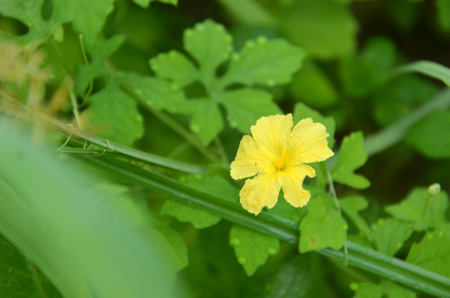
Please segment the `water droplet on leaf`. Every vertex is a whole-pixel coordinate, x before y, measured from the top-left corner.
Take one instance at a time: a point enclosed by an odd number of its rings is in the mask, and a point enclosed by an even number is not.
[[[246,264],[248,260],[247,259],[246,257],[240,256],[238,259],[238,263],[242,265]]]

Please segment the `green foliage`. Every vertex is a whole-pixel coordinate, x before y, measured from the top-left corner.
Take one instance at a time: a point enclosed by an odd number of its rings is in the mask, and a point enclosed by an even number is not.
[[[368,42],[365,48],[358,56],[345,59],[342,63],[340,69],[343,84],[348,95],[357,98],[363,97],[379,87],[386,79],[390,69],[393,67],[396,57],[395,58],[396,52],[395,47],[389,39],[383,38],[374,38]]]
[[[210,227],[216,224],[220,221],[220,217],[215,216],[208,213],[176,202],[172,200],[166,201],[161,210],[161,215],[169,215],[175,217],[178,221],[183,222],[188,222],[192,223],[195,228],[200,229]]]
[[[341,249],[344,245],[346,238],[346,232],[348,228],[347,224],[335,207],[332,198],[328,195],[320,195],[320,196],[312,198],[311,201],[308,205],[308,212],[300,225],[300,239],[299,250],[302,253],[314,250],[320,250],[327,247],[337,250]]]
[[[363,235],[370,240],[373,240],[372,232],[368,225],[362,216],[358,213],[364,210],[368,207],[368,202],[364,197],[360,196],[351,196],[353,197],[348,197],[339,201],[340,207],[349,218],[356,226]]]
[[[387,255],[392,256],[396,254],[400,249],[403,245],[406,240],[410,237],[413,231],[412,224],[393,218],[387,219],[379,219],[377,223],[372,226],[373,233],[372,233],[374,241],[378,250],[379,251]]]
[[[254,297],[276,298],[280,297],[289,298],[294,298],[307,297],[311,287],[312,280],[310,272],[311,272],[312,264],[310,256],[306,255],[301,255],[290,261],[285,263],[272,274],[266,276],[264,286],[255,287],[254,292],[255,292]]]
[[[176,0],[89,1],[37,0],[0,1],[0,115],[26,123],[27,129],[0,123],[0,297],[57,297],[176,296],[179,287],[190,297],[352,297],[381,297],[450,296],[448,194],[449,161],[450,91],[450,72],[445,63],[445,39],[450,27],[448,1],[434,0],[435,10],[425,1],[290,0],[276,1],[250,0],[228,0],[206,1],[200,8],[187,0],[175,9]],[[276,206],[255,216],[245,211],[239,203],[239,191],[244,181],[231,181],[229,167],[243,134],[262,116],[293,113],[295,123],[308,117],[327,126],[328,144],[336,155],[325,162],[311,164],[317,176],[302,183],[311,194],[311,201],[304,208],[294,208],[280,196]],[[18,140],[29,127],[33,142]],[[59,154],[48,153],[41,145],[48,142]],[[396,202],[407,190],[413,190],[403,201]],[[167,292],[175,279],[174,292]],[[364,177],[357,173],[363,165]],[[432,184],[432,189],[417,187]]]
[[[416,297],[416,294],[408,290],[401,287],[394,283],[384,280],[379,284],[375,284],[364,282],[365,283],[352,284],[352,288],[356,291],[354,298],[384,298],[382,297],[391,298],[412,298]]]
[[[406,140],[413,146],[423,154],[429,158],[438,159],[450,158],[450,141],[447,137],[448,133],[448,127],[450,127],[450,111],[438,111],[433,113],[432,113],[420,121],[414,126],[411,129],[408,133]]]
[[[450,236],[448,232],[448,225],[441,231],[429,232],[420,243],[413,245],[406,261],[419,266],[446,277],[450,277],[450,254],[448,248],[450,244]]]
[[[243,266],[246,273],[249,276],[253,275],[257,268],[265,263],[269,256],[277,254],[279,250],[279,240],[251,230],[238,226],[234,225],[230,232],[230,243],[234,248],[237,260]]]
[[[126,93],[122,91],[116,83],[111,82],[106,88],[96,93],[90,98],[91,104],[88,114],[90,120],[90,124],[94,126],[97,125],[103,137],[122,144],[130,146],[143,135],[143,118],[137,109],[137,104],[135,100]]]
[[[0,236],[0,255],[2,256],[0,260],[0,271],[2,272],[0,275],[0,296],[13,298],[20,297],[39,297],[36,293],[40,292],[42,295],[41,297],[61,297],[59,293],[46,277],[35,267],[10,243],[7,240]]]
[[[305,103],[315,108],[324,108],[332,106],[338,102],[338,94],[334,87],[325,74],[319,67],[309,60],[306,60],[302,68],[293,78],[292,84],[290,86],[290,92],[295,99]]]
[[[195,59],[199,66],[198,70],[191,61],[181,53],[173,51],[166,54],[161,54],[150,60],[151,67],[159,77],[169,79],[174,83],[173,88],[184,87],[198,80],[204,86],[206,94],[194,99],[188,99],[184,104],[180,102],[168,102],[164,104],[178,106],[178,112],[192,115],[190,125],[191,130],[198,135],[204,145],[211,143],[223,129],[222,116],[217,104],[224,105],[230,125],[244,133],[249,133],[249,127],[253,124],[262,116],[280,113],[278,106],[271,101],[272,96],[265,91],[247,88],[232,90],[225,89],[232,84],[239,83],[250,86],[257,84],[272,86],[289,82],[294,72],[298,71],[305,53],[282,39],[268,40],[262,35],[255,40],[249,40],[241,51],[233,53],[226,73],[220,77],[216,77],[217,68],[228,60],[233,50],[232,39],[223,26],[208,19],[202,23],[197,24],[194,28],[185,30],[184,35],[184,46],[187,52]],[[148,101],[144,95],[143,100]]]
[[[292,2],[284,8],[275,12],[283,29],[287,31],[289,38],[306,49],[312,56],[322,59],[329,59],[337,57],[342,57],[352,52],[355,46],[355,36],[357,29],[357,24],[354,18],[350,13],[349,7],[332,0],[314,1],[316,0],[302,0]],[[317,22],[318,18],[322,21]]]
[[[446,224],[446,217],[445,219],[446,210],[449,204],[448,199],[448,195],[444,192],[439,193],[438,196],[430,197],[426,188],[416,188],[409,193],[406,199],[398,204],[387,206],[385,211],[398,219],[412,223],[416,231],[422,231],[428,229],[442,229]]]
[[[363,141],[363,134],[360,132],[355,132],[343,139],[340,150],[337,157],[337,161],[332,171],[333,180],[358,189],[363,189],[370,186],[370,182],[366,178],[359,174],[355,174],[354,171],[366,163],[368,157],[365,151]]]
[[[200,210],[177,202],[172,200],[168,200],[164,204],[161,210],[161,214],[175,217],[178,221],[191,223],[198,229],[206,228],[217,224],[221,218]],[[204,176],[197,174],[198,175],[183,176],[181,181],[187,185],[194,187],[206,193],[222,196],[226,199],[233,201],[238,197],[238,190],[225,180],[219,176]]]

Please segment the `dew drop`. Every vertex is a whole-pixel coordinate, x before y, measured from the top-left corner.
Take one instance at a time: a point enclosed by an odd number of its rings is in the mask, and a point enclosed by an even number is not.
[[[431,185],[428,188],[428,192],[430,196],[435,196],[439,194],[441,190],[441,187],[439,183],[435,183]]]
[[[277,254],[277,249],[273,247],[269,247],[267,250],[267,254],[272,256]]]
[[[198,125],[194,124],[191,125],[191,130],[196,133],[198,133],[200,131],[200,127]]]
[[[179,87],[176,83],[172,83],[170,86],[170,88],[172,91],[176,91],[180,88]]]
[[[260,44],[265,44],[267,42],[267,38],[264,36],[260,36],[257,38],[257,42]]]
[[[246,264],[248,261],[246,257],[240,256],[238,259],[238,263],[242,265]]]
[[[202,174],[194,174],[194,179],[199,180],[197,181],[202,181],[204,177]]]
[[[240,246],[241,242],[239,238],[235,237],[231,239],[230,242],[231,246],[236,247]]]

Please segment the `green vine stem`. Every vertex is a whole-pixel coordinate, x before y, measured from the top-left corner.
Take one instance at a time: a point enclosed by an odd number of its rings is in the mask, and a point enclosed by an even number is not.
[[[109,157],[100,157],[80,156],[78,157],[105,170],[105,172],[120,178],[131,184],[136,184],[153,191],[165,197],[170,198],[199,209],[203,210],[232,222],[290,243],[297,244],[299,240],[298,223],[294,221],[275,216],[263,211],[258,217],[244,211],[239,204],[220,197],[205,193],[163,176],[145,170],[123,161]],[[359,245],[347,240],[348,256],[342,251],[335,251],[327,248],[317,252],[323,255],[344,262],[347,257],[349,265],[356,267],[429,294],[442,297],[450,297],[450,280],[442,276],[395,258],[387,256],[371,249]]]

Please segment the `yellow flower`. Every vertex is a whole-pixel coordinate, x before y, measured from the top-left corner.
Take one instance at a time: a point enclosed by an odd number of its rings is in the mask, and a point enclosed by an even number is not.
[[[327,140],[328,134],[324,125],[320,123],[313,123],[311,118],[303,119],[291,129],[293,125],[292,114],[278,115],[260,118],[251,128],[252,136],[245,135],[240,143],[235,160],[231,164],[231,177],[236,180],[256,176],[246,181],[240,192],[240,202],[246,210],[257,215],[265,205],[270,209],[276,204],[280,188],[283,189],[285,200],[295,207],[302,207],[308,203],[310,196],[310,192],[303,189],[302,184],[305,176],[315,177],[315,170],[306,164],[325,160],[334,154],[328,147]]]

